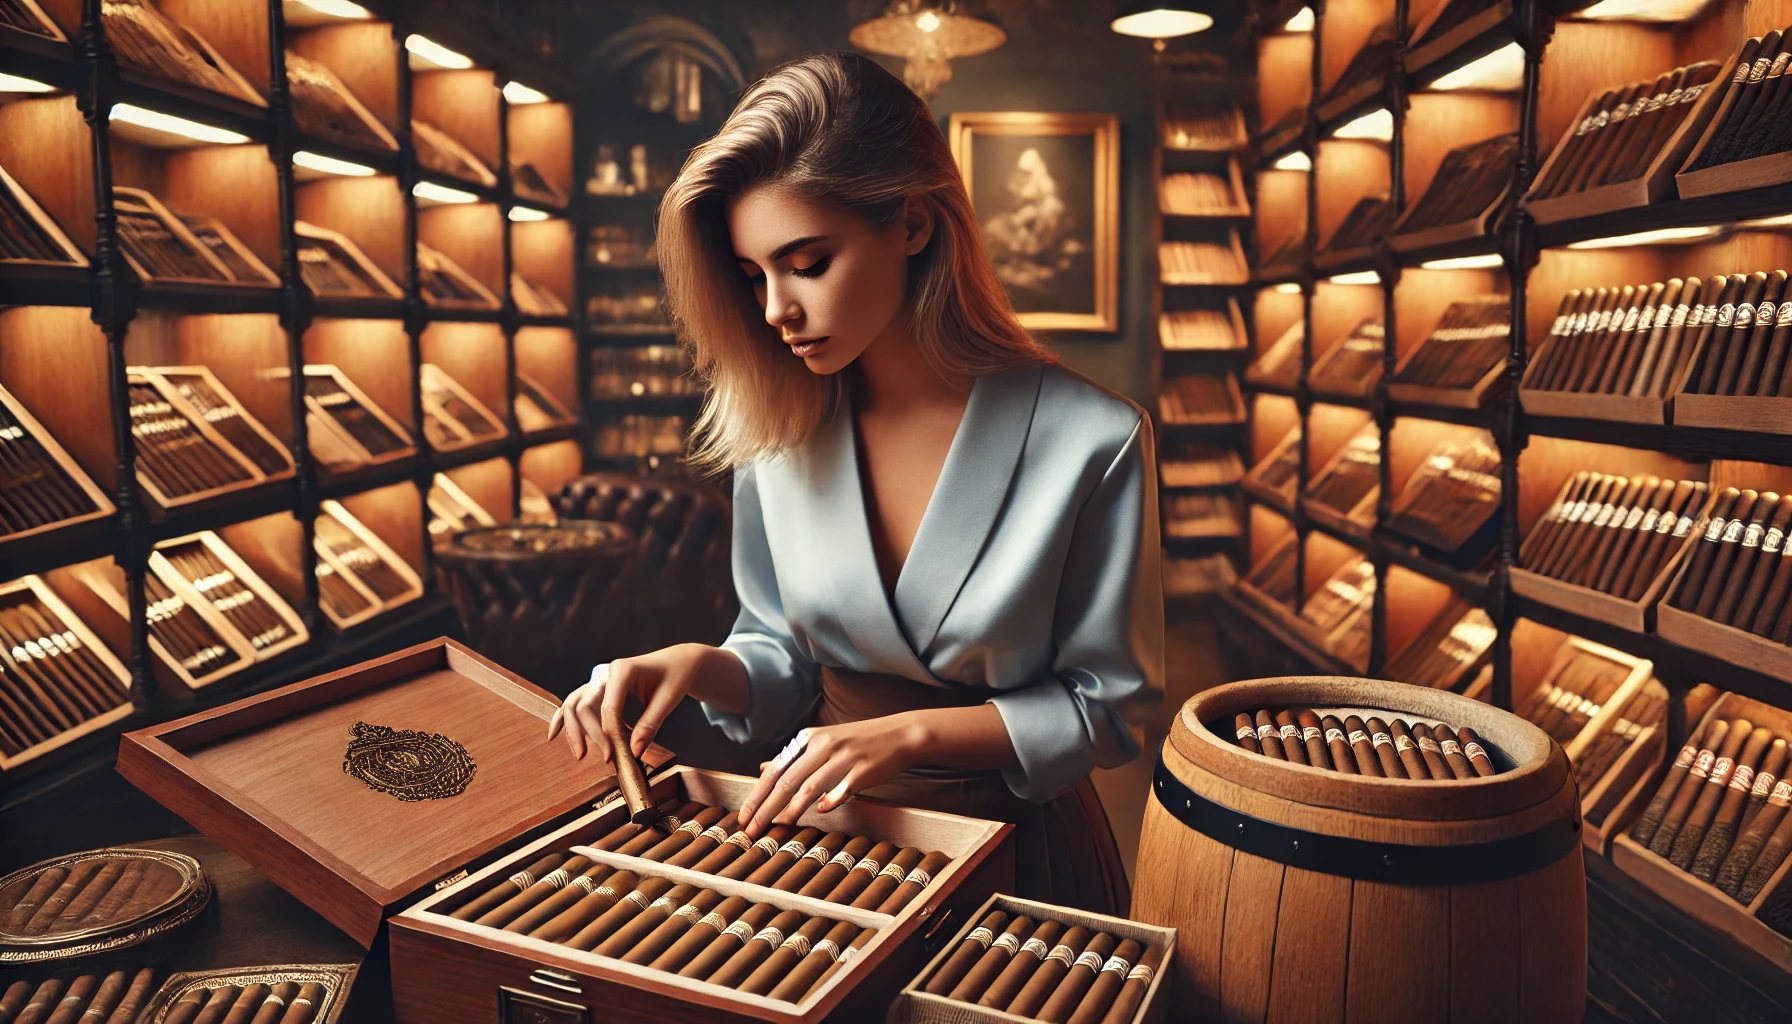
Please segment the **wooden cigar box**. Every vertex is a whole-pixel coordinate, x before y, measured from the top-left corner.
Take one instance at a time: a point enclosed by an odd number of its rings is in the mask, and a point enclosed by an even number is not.
[[[440,544],[461,531],[478,526],[496,526],[498,521],[446,474],[438,472],[434,477],[426,502],[431,515],[429,527],[433,542]]]
[[[156,678],[169,693],[192,693],[241,671],[256,663],[256,650],[193,585],[165,562],[152,555],[150,571],[186,609],[187,620],[210,634],[202,637],[207,651],[221,648],[203,662],[184,660],[175,650],[171,650],[153,628],[149,634],[149,648],[156,656],[152,664]],[[126,576],[114,560],[88,562],[75,571],[93,597],[114,615],[119,626],[127,628],[130,617]],[[149,616],[152,624],[179,611],[164,607],[163,603],[149,597]]]
[[[1057,921],[1068,927],[1081,926],[1093,932],[1105,932],[1120,941],[1133,939],[1147,949],[1158,948],[1162,951],[1161,964],[1175,964],[1176,929],[998,894],[964,919],[959,930],[898,995],[886,1018],[886,1024],[1020,1024],[1036,1020],[924,992],[928,979],[940,969],[956,946],[991,912],[1001,911],[1013,916],[1025,916],[1036,922]],[[1127,1024],[1154,1024],[1167,1020],[1174,1003],[1172,988],[1174,971],[1160,969],[1153,973],[1142,1002]]]
[[[1268,505],[1291,515],[1298,474],[1294,474],[1283,486],[1276,486],[1265,479],[1269,474],[1269,470],[1284,460],[1296,457],[1291,454],[1301,441],[1300,429],[1292,430],[1261,460],[1244,475],[1241,485],[1246,492]]]
[[[1779,434],[1792,434],[1792,396],[1737,396],[1682,393],[1673,398],[1673,423],[1682,426],[1699,426],[1733,430],[1745,430]]]
[[[161,542],[150,558],[150,566],[165,579],[184,583],[203,598],[206,604],[216,608],[219,601],[211,593],[217,581],[187,579],[164,552],[183,550],[191,546],[201,547],[221,564],[259,602],[273,613],[287,629],[286,637],[256,646],[248,636],[237,630],[251,645],[256,662],[267,661],[288,650],[304,645],[309,640],[309,633],[298,613],[215,532],[206,531]],[[235,627],[227,618],[223,625]]]
[[[346,473],[411,457],[417,453],[417,448],[408,430],[374,402],[339,368],[331,364],[307,364],[304,369],[307,382],[305,400],[311,453],[328,473]],[[334,410],[342,406],[359,407],[398,443],[390,450],[375,455],[338,419]]]
[[[1656,610],[1655,632],[1665,639],[1722,660],[1792,683],[1792,649],[1753,632],[1707,618],[1669,603],[1680,590],[1692,558],[1684,557],[1662,594]],[[1692,542],[1698,542],[1706,530],[1714,497],[1692,532]]]
[[[435,363],[423,363],[420,384],[423,394],[424,416],[434,428],[425,431],[433,449],[439,451],[458,451],[501,441],[508,433],[505,423],[462,385]]]
[[[203,489],[174,494],[164,492],[145,465],[146,461],[141,449],[151,442],[140,437],[137,442],[139,449],[137,475],[144,494],[148,499],[147,508],[152,519],[164,519],[169,512],[266,484],[292,475],[290,465],[271,477],[214,427],[211,420],[188,402],[174,382],[147,367],[128,367],[127,378],[131,385],[152,387],[171,414],[186,420],[223,461],[239,469],[244,478]],[[251,422],[253,418],[219,385],[221,394],[235,406],[238,415]],[[180,461],[176,452],[168,452],[169,461]]]
[[[1729,937],[1784,971],[1792,971],[1792,936],[1775,930],[1761,918],[1762,911],[1777,898],[1783,903],[1792,867],[1792,856],[1783,861],[1753,900],[1745,905],[1723,891],[1672,864],[1635,839],[1629,832],[1655,795],[1676,751],[1671,751],[1631,790],[1607,824],[1612,834],[1609,853],[1612,864],[1702,924]],[[1695,724],[1689,721],[1690,735],[1698,735],[1712,720],[1745,718],[1757,726],[1767,726],[1779,737],[1792,740],[1792,712],[1725,691]]]
[[[1412,403],[1464,409],[1480,409],[1490,404],[1494,388],[1504,376],[1507,368],[1506,360],[1498,360],[1471,388],[1446,388],[1398,380],[1407,365],[1419,352],[1422,345],[1414,348],[1401,358],[1394,376],[1390,378],[1387,387],[1389,398],[1396,403]]]
[[[341,614],[327,601],[320,601],[324,611],[338,629],[347,629],[421,597],[423,592],[422,579],[413,567],[343,505],[332,498],[321,502],[319,519],[328,518],[346,530],[353,546],[342,551],[333,550],[326,538],[318,538],[314,544],[320,577],[327,571],[344,580],[352,590],[365,599],[365,606],[351,614]],[[367,559],[376,560],[398,576],[403,585],[403,591],[383,598],[363,576]]]
[[[1696,136],[1697,140],[1685,154],[1684,161],[1678,165],[1675,181],[1680,197],[1686,199],[1768,187],[1792,181],[1792,151],[1781,151],[1744,160],[1724,163],[1697,170],[1688,170],[1712,143],[1724,119],[1720,114],[1727,112],[1732,92],[1740,95],[1734,75],[1738,55],[1733,54],[1722,75],[1706,87],[1713,115],[1708,117]]]
[[[857,799],[826,815],[807,814],[801,822],[944,852],[953,858],[904,910],[889,917],[604,851],[587,851],[595,860],[880,930],[878,936],[800,1005],[754,996],[452,918],[453,909],[549,852],[586,847],[629,818],[610,770],[594,755],[580,762],[545,731],[559,700],[457,643],[441,639],[122,738],[118,769],[127,779],[246,860],[365,946],[389,932],[396,1019],[404,1024],[458,1020],[622,1022],[671,1020],[809,1022],[872,1019],[921,964],[921,932],[949,913],[961,914],[1012,881],[1012,826]],[[376,791],[344,769],[356,722],[429,734],[431,750],[455,766],[454,742],[476,766],[460,794],[408,802]],[[727,807],[739,806],[755,779],[666,765],[672,754],[655,746],[643,760],[657,801],[679,796]]]
[[[31,575],[0,584],[0,609],[28,603],[52,616],[51,626],[59,625],[93,653],[108,673],[108,681],[115,684],[117,704],[109,710],[9,756],[0,750],[0,772],[6,771],[124,718],[133,711],[129,695],[131,680],[130,671],[95,634],[88,624],[57,596],[39,575]]]
[[[92,506],[91,511],[18,532],[0,534],[0,555],[24,543],[39,543],[47,537],[67,538],[72,545],[88,535],[96,539],[105,534],[115,507],[104,492],[19,400],[0,386],[0,407],[19,429],[39,445],[48,459]]]
[[[1639,783],[1661,765],[1665,746],[1665,721],[1643,728],[1625,744],[1623,751],[1598,778],[1580,778],[1583,827],[1582,835],[1583,846],[1596,853],[1609,856],[1610,846],[1617,832],[1616,813]],[[1644,680],[1637,692],[1644,690],[1656,692],[1665,699],[1666,689],[1652,677]],[[1589,745],[1618,723],[1609,720],[1587,741]]]
[[[314,1009],[310,1024],[335,1024],[344,1019],[349,1001],[347,997],[355,982],[360,966],[352,964],[274,965],[177,972],[168,977],[149,1000],[136,1020],[140,1024],[161,1024],[173,1018],[173,1007],[192,992],[205,993],[227,988],[246,989],[259,984],[272,987],[287,983],[299,985],[314,984],[321,986],[322,994]]]

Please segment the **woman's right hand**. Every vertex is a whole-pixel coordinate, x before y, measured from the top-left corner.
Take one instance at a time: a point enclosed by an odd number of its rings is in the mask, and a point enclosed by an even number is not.
[[[644,753],[671,711],[692,689],[705,665],[716,655],[733,657],[709,645],[688,643],[598,665],[593,670],[590,680],[568,695],[549,723],[548,740],[562,732],[575,758],[583,759],[589,749],[597,750],[607,763],[610,759],[610,745],[605,738],[604,723],[611,723],[619,736],[626,730],[621,717],[626,699],[633,694],[645,707],[630,736],[630,748],[637,758]]]

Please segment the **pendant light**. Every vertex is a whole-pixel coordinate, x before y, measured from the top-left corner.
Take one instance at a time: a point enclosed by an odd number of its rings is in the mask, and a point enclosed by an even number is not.
[[[1121,34],[1152,39],[1164,39],[1201,32],[1211,27],[1215,21],[1211,15],[1198,9],[1194,0],[1131,0],[1123,4],[1110,23],[1111,30]]]
[[[957,0],[891,0],[882,15],[853,27],[848,37],[853,45],[873,53],[905,58],[904,81],[924,99],[931,99],[952,76],[949,60],[991,52],[1007,41],[1004,30],[991,22],[961,13]]]

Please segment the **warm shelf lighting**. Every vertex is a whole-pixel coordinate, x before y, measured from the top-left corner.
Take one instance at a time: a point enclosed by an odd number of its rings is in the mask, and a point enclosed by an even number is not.
[[[1333,133],[1335,138],[1378,141],[1386,142],[1392,140],[1394,123],[1391,111],[1385,107],[1364,115],[1342,126]]]
[[[1314,30],[1316,19],[1312,7],[1303,7],[1284,24],[1284,31],[1292,33],[1306,33]]]
[[[462,204],[478,202],[478,197],[472,193],[427,181],[421,181],[414,185],[412,191],[413,196],[419,199],[431,202],[450,204]]]
[[[1740,222],[1735,225],[1739,230],[1759,230],[1792,227],[1792,213],[1784,214]]]
[[[1689,242],[1697,241],[1717,236],[1722,229],[1714,224],[1705,226],[1660,228],[1626,235],[1584,240],[1568,244],[1568,249],[1583,250]]]
[[[1662,22],[1687,22],[1711,4],[1711,0],[1603,0],[1583,10],[1575,13],[1570,17],[1593,20],[1616,20]]]
[[[536,222],[548,220],[550,215],[545,211],[525,206],[513,206],[508,213],[508,219],[513,222]]]
[[[1372,285],[1381,283],[1378,272],[1371,270],[1336,275],[1328,279],[1328,283],[1340,285]]]
[[[46,93],[55,91],[55,87],[32,79],[0,73],[0,93]]]
[[[1524,63],[1524,50],[1518,43],[1513,42],[1468,64],[1442,75],[1425,87],[1437,91],[1470,90],[1505,92],[1518,90],[1522,86]]]
[[[1431,270],[1452,270],[1487,269],[1500,267],[1503,262],[1502,258],[1497,252],[1477,255],[1433,260],[1420,264],[1420,269]]]
[[[421,35],[412,34],[406,37],[405,49],[425,62],[444,69],[468,69],[473,67],[473,60],[455,51],[449,49]]]
[[[327,174],[356,177],[373,176],[376,172],[373,168],[360,164],[306,151],[300,151],[293,154],[292,162],[295,166]]]
[[[1286,154],[1279,158],[1271,165],[1274,170],[1302,171],[1309,171],[1313,168],[1310,156],[1305,151],[1296,150]]]
[[[1125,4],[1110,23],[1110,28],[1117,33],[1141,38],[1166,39],[1200,32],[1212,27],[1214,20],[1211,15],[1193,9],[1191,3],[1176,4],[1155,0]]]
[[[1298,295],[1302,293],[1302,288],[1300,284],[1293,282],[1284,282],[1274,285],[1272,290],[1277,293],[1282,294]]]
[[[299,5],[325,16],[349,20],[367,20],[372,18],[372,14],[364,8],[347,0],[295,0]]]
[[[136,106],[122,103],[112,106],[111,119],[142,128],[208,144],[237,144],[249,142],[249,137],[240,133]]]
[[[544,93],[515,81],[510,81],[504,86],[502,92],[507,102],[513,105],[523,105],[544,103],[549,101],[549,97]]]

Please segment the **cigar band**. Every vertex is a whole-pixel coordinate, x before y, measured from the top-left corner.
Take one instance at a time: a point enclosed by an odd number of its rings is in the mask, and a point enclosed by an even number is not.
[[[1743,534],[1742,543],[1743,548],[1755,548],[1761,546],[1762,539],[1766,529],[1759,523],[1750,523]]]
[[[1376,746],[1392,745],[1393,741],[1390,734],[1378,732],[1372,735],[1372,742]]]
[[[680,825],[677,831],[688,833],[694,837],[700,834],[704,828],[698,820],[693,819]]]
[[[310,1006],[313,1005],[312,1000],[306,997],[301,996],[293,999],[289,1006],[296,1007],[302,1004],[306,1006]]]
[[[719,825],[711,827],[703,832],[701,837],[719,845],[728,837],[728,832]]]
[[[265,1002],[280,1006],[284,1006],[286,1002],[283,998],[271,993],[265,997]]]
[[[988,948],[995,935],[990,928],[980,926],[972,931],[966,939],[967,943],[974,943],[983,948]]]
[[[727,921],[721,914],[712,911],[706,914],[697,922],[697,926],[710,926],[720,933],[727,931]]]
[[[1237,739],[1241,741],[1248,739],[1253,739],[1257,736],[1256,728],[1249,726],[1240,726],[1237,731]]]
[[[1699,778],[1703,778],[1708,776],[1716,759],[1715,753],[1708,749],[1700,751],[1694,764],[1688,770],[1690,775]]]
[[[1640,506],[1634,506],[1629,511],[1621,524],[1615,524],[1626,530],[1635,530],[1649,511]]]
[[[1685,303],[1680,303],[1675,309],[1669,322],[1671,327],[1683,327],[1687,321],[1689,310],[1689,304]]]
[[[523,870],[514,874],[508,879],[509,883],[515,885],[521,890],[526,890],[535,884],[535,880],[529,871]]]
[[[541,879],[542,883],[550,885],[555,888],[560,888],[569,884],[571,875],[564,869],[556,869]]]
[[[1771,325],[1775,319],[1778,305],[1771,302],[1761,302],[1757,308],[1756,325],[1761,326]]]
[[[1616,512],[1616,508],[1610,501],[1600,504],[1593,518],[1593,526],[1601,528],[1610,524]]]
[[[1092,970],[1099,970],[1103,962],[1103,958],[1101,954],[1091,950],[1083,953],[1076,958],[1073,966],[1081,967],[1085,966]]]
[[[1478,757],[1486,758],[1487,756],[1485,751],[1478,742],[1470,742],[1464,746],[1463,751],[1466,756],[1471,759]]]
[[[803,859],[812,859],[825,866],[832,857],[832,853],[825,847],[818,845],[803,855]]]
[[[1139,980],[1149,985],[1154,976],[1154,969],[1148,964],[1140,963],[1133,967],[1127,976],[1127,981]]]
[[[1785,537],[1784,529],[1777,527],[1770,527],[1766,533],[1762,545],[1762,552],[1767,555],[1774,555],[1780,553]]]
[[[725,840],[726,844],[734,846],[744,851],[753,847],[753,843],[744,832],[735,832]],[[775,850],[776,842],[767,838]]]
[[[1750,75],[1751,65],[1745,64],[1739,64],[1735,70],[1732,81],[1734,83],[1741,83],[1746,82]]]
[[[774,837],[766,836],[757,841],[752,844],[752,848],[760,850],[770,856],[779,852],[779,845]],[[796,852],[800,852],[801,848],[799,844]]]
[[[1768,798],[1768,802],[1780,807],[1792,802],[1792,781],[1781,779],[1774,787]]]
[[[1031,938],[1021,946],[1021,952],[1029,954],[1039,959],[1043,960],[1049,951],[1047,943],[1037,938]]]
[[[784,935],[781,929],[769,925],[753,936],[752,941],[763,941],[775,948],[784,941]]]
[[[696,924],[704,912],[695,904],[686,904],[673,914],[672,917]]]
[[[1657,531],[1665,534],[1672,526],[1672,538],[1677,539],[1682,539],[1691,533],[1696,525],[1696,520],[1691,516],[1678,516],[1672,513],[1668,513],[1663,516],[1661,527]]]
[[[1316,726],[1308,726],[1302,728],[1302,736],[1303,740],[1308,742],[1322,739],[1322,730]]]
[[[829,864],[850,868],[854,865],[858,858],[849,851],[844,850],[832,858]]]
[[[1698,753],[1698,748],[1694,745],[1687,745],[1682,748],[1672,765],[1672,769],[1681,769],[1689,767],[1693,762]]]
[[[722,934],[735,937],[744,944],[753,934],[753,926],[747,921],[738,921],[724,929]]]
[[[682,825],[683,819],[674,814],[667,814],[656,820],[655,825],[668,833],[675,831]]]
[[[1648,305],[1641,308],[1635,319],[1634,329],[1640,331],[1649,331],[1653,326],[1657,311],[1657,305]],[[1663,319],[1665,323],[1666,316],[1664,312]]]
[[[788,853],[794,856],[802,856],[805,851],[805,847],[799,841],[791,840],[777,850],[778,853]]]
[[[842,953],[839,947],[832,939],[823,938],[814,945],[812,953],[826,955],[830,961],[838,961]]]
[[[1100,973],[1106,973],[1111,971],[1124,976],[1132,966],[1131,962],[1116,956],[1111,956],[1100,968]]]
[[[632,891],[624,897],[624,901],[634,904],[639,909],[643,910],[647,909],[647,896],[638,889]]]
[[[1071,966],[1072,960],[1076,952],[1066,945],[1060,943],[1047,955],[1046,960],[1059,962],[1067,969]]]
[[[1718,757],[1712,769],[1708,780],[1711,784],[1722,785],[1726,783],[1735,767],[1734,758],[1724,757]]]
[[[1409,736],[1402,735],[1394,737],[1394,744],[1397,751],[1403,752],[1415,749],[1416,745]]]
[[[810,939],[800,933],[796,933],[783,940],[782,947],[795,951],[799,957],[806,957],[811,950]]]
[[[992,943],[992,948],[1003,950],[1012,955],[1019,949],[1021,941],[1017,933],[1005,932]]]
[[[1421,751],[1437,754],[1441,752],[1441,748],[1436,740],[1428,736],[1418,738],[1417,743]]]
[[[670,895],[664,895],[654,900],[646,909],[653,910],[673,906],[676,902]]]
[[[853,870],[864,870],[870,873],[874,878],[879,872],[880,864],[875,860],[868,857],[861,860],[853,866]]]
[[[892,862],[884,867],[879,873],[879,877],[890,877],[896,879],[900,884],[906,873],[904,868],[898,863]]]
[[[1664,512],[1660,509],[1650,508],[1644,516],[1638,528],[1641,533],[1650,533],[1654,532]]]
[[[1765,75],[1773,60],[1772,56],[1757,57],[1750,70],[1749,77],[1750,81],[1759,81]]]
[[[1348,741],[1352,744],[1368,741],[1368,736],[1363,730],[1351,730],[1348,735]]]
[[[79,1005],[86,997],[80,994],[64,996],[59,1005],[66,1006]]]
[[[1735,310],[1735,303],[1726,303],[1718,308],[1715,320],[1716,327],[1729,327],[1733,325]]]
[[[595,884],[592,878],[588,876],[582,875],[572,879],[569,884],[580,888],[584,890],[588,893],[593,893],[595,888]]]
[[[1775,320],[1776,326],[1792,326],[1792,301],[1788,301],[1780,304]]]
[[[1259,739],[1275,737],[1279,737],[1279,730],[1274,724],[1263,724],[1258,727],[1258,735]]]
[[[1707,526],[1704,539],[1708,542],[1717,542],[1721,537],[1727,524],[1725,520],[1719,517],[1714,517]]]
[[[924,888],[931,884],[932,879],[930,874],[918,866],[909,873],[904,884],[911,883],[917,884]]]
[[[1280,733],[1283,740],[1287,742],[1298,742],[1301,737],[1301,731],[1298,726],[1290,724],[1281,727]]]
[[[1712,324],[1715,320],[1717,309],[1716,305],[1702,305],[1702,312],[1699,317],[1699,325],[1705,325]]]
[[[1327,728],[1324,732],[1324,738],[1328,744],[1335,742],[1345,742],[1345,734],[1343,730],[1338,728]]]
[[[1724,543],[1735,543],[1741,535],[1746,525],[1742,519],[1733,519],[1729,523],[1724,532],[1722,539]]]
[[[1747,765],[1740,765],[1735,768],[1729,782],[1729,788],[1746,793],[1751,790],[1754,779],[1754,769]]]
[[[1755,308],[1753,304],[1745,302],[1738,305],[1734,313],[1733,325],[1740,327],[1751,326],[1755,318]]]

